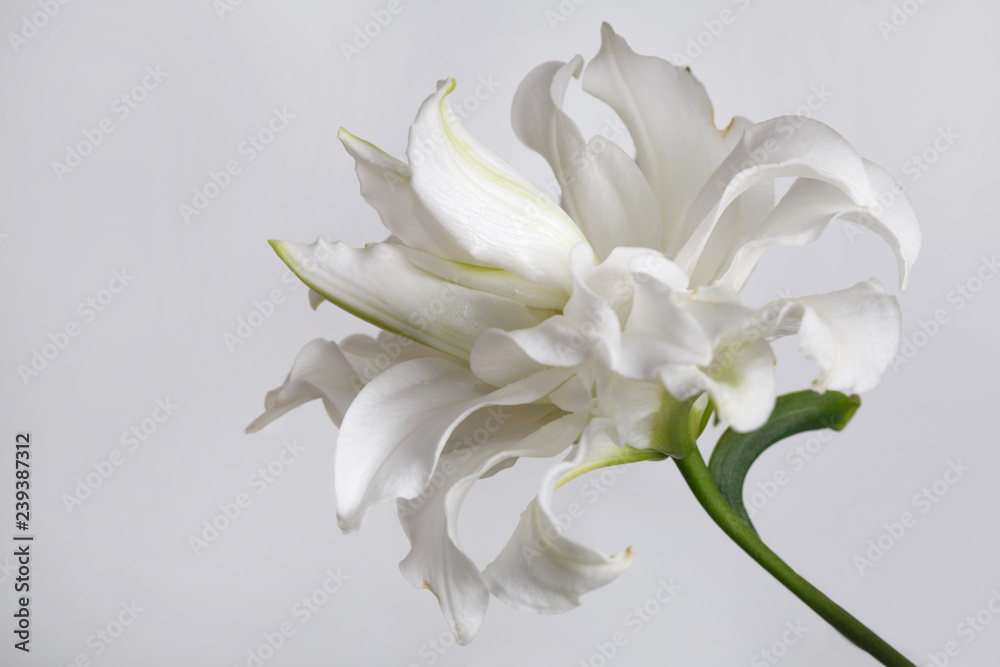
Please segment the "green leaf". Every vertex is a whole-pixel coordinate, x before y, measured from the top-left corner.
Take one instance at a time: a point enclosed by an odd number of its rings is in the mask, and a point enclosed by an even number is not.
[[[712,454],[709,464],[711,477],[729,505],[745,524],[756,532],[743,503],[743,489],[745,478],[754,461],[769,447],[780,440],[799,433],[827,428],[839,431],[848,423],[860,405],[860,398],[832,391],[821,394],[809,390],[778,396],[775,408],[767,423],[757,430],[746,433],[738,433],[729,428],[720,438]]]

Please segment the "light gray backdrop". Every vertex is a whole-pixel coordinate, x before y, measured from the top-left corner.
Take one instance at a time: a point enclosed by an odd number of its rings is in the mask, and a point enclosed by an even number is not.
[[[607,20],[642,54],[687,55],[712,97],[720,126],[736,113],[756,120],[803,111],[829,124],[905,183],[922,220],[925,246],[902,304],[905,354],[870,395],[850,427],[831,438],[798,437],[765,454],[748,479],[760,532],[789,562],[921,664],[994,665],[1000,649],[1000,572],[996,485],[1000,464],[996,441],[998,355],[997,192],[999,9],[986,1],[802,3],[787,0],[468,3],[401,0],[353,2],[4,0],[0,15],[0,327],[3,461],[0,466],[2,665],[250,665],[269,634],[281,648],[263,653],[267,667],[325,665],[762,665],[772,647],[784,665],[874,665],[737,550],[699,509],[670,463],[646,464],[568,488],[559,501],[585,503],[572,534],[609,552],[633,545],[636,563],[616,582],[585,597],[583,608],[557,617],[534,617],[494,603],[474,644],[455,648],[432,595],[409,587],[396,570],[408,547],[390,505],[373,511],[358,534],[338,533],[331,487],[335,432],[318,403],[299,410],[261,435],[243,435],[268,390],[280,383],[301,346],[317,336],[336,339],[372,328],[327,305],[314,312],[265,241],[325,237],[359,245],[385,237],[376,215],[360,198],[351,160],[335,138],[339,125],[399,156],[416,109],[441,77],[456,77],[472,130],[534,179],[550,179],[542,160],[517,143],[509,124],[510,101],[522,76],[543,61],[597,53],[600,21]],[[769,251],[745,293],[747,303],[844,287],[871,276],[895,285],[892,254],[874,234],[838,223],[808,248]],[[484,566],[506,540],[545,466],[523,464],[475,487],[462,518],[463,543]],[[32,639],[30,656],[13,650],[14,437],[32,433]],[[599,133],[613,114],[574,86],[567,104],[587,135]],[[816,368],[799,360],[794,340],[779,345],[782,390],[805,387]],[[191,542],[228,507],[242,494],[249,500],[225,529],[196,550]],[[609,660],[600,650],[618,631],[628,640]],[[245,141],[267,128],[279,129],[257,148]],[[664,584],[677,590],[668,604],[656,601]],[[906,511],[915,517],[905,531],[892,527]],[[284,625],[295,633],[279,642],[272,635]],[[234,175],[211,180],[232,161]]]

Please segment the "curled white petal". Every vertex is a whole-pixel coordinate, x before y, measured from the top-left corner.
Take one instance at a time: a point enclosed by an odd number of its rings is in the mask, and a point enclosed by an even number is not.
[[[548,457],[557,455],[571,445],[580,434],[586,419],[585,413],[562,416],[551,408],[540,414],[535,410],[515,407],[498,416],[488,411],[475,412],[465,420],[489,432],[488,437],[478,439],[470,445],[457,448],[443,455],[428,487],[417,498],[397,501],[398,516],[411,543],[411,551],[400,564],[401,573],[414,586],[428,589],[438,598],[441,609],[460,644],[467,644],[477,632],[488,605],[489,589],[477,566],[461,549],[458,536],[458,521],[461,504],[474,483],[501,464],[519,457]]]
[[[915,212],[900,184],[882,168],[869,161],[863,160],[873,190],[874,202],[871,206],[861,206],[843,190],[827,182],[808,178],[797,179],[768,217],[742,246],[734,243],[729,250],[729,256],[721,263],[717,276],[719,281],[738,289],[742,287],[766,248],[773,245],[795,246],[805,244],[818,238],[832,220],[837,217],[870,227],[887,242],[897,258],[900,288],[906,290],[908,278],[921,246],[921,235]]]
[[[467,364],[446,358],[424,358],[401,363],[377,376],[360,392],[343,421],[335,457],[335,482],[338,504],[338,522],[344,531],[356,529],[369,506],[388,499],[416,497],[424,488],[449,437],[456,425],[477,409],[492,405],[516,405],[530,403],[544,396],[565,381],[569,375],[567,371],[556,369],[545,371],[500,389],[490,386],[471,373]]]
[[[767,333],[770,339],[798,332],[800,348],[804,355],[817,362],[821,371],[813,386],[817,391],[834,390],[850,393],[861,393],[876,387],[895,355],[900,339],[901,317],[898,301],[894,296],[887,295],[883,286],[874,278],[847,289],[825,294],[779,300],[763,307],[762,313],[777,312]]]
[[[692,276],[692,285],[707,285],[717,272],[733,244],[741,245],[765,218],[749,219],[743,216],[723,217],[726,210],[740,197],[753,191],[754,186],[782,177],[805,177],[827,182],[841,189],[859,206],[873,206],[877,201],[862,159],[843,137],[819,121],[797,117],[779,117],[746,127],[739,143],[705,182],[686,214],[682,229],[667,253]]]
[[[409,339],[382,331],[376,338],[359,334],[350,336],[338,343],[317,338],[304,346],[297,356],[283,384],[268,393],[265,399],[265,412],[246,428],[247,433],[257,432],[292,409],[312,400],[321,399],[332,421],[339,428],[347,411],[357,394],[369,381],[388,368],[408,360],[442,355],[437,351]]]
[[[311,400],[321,399],[331,419],[339,427],[348,408],[363,385],[354,368],[336,343],[322,339],[314,339],[299,352],[287,377],[281,386],[267,393],[265,400],[265,412],[252,422],[245,430],[249,433],[257,432],[287,412]]]
[[[563,612],[580,605],[580,596],[612,581],[630,565],[633,557],[631,548],[611,556],[585,546],[565,536],[552,510],[552,495],[557,482],[564,474],[584,463],[599,440],[608,438],[603,432],[609,424],[596,419],[585,431],[573,453],[567,460],[551,468],[545,476],[538,496],[524,511],[512,537],[500,554],[483,573],[493,595],[512,607],[530,612],[550,614]]]

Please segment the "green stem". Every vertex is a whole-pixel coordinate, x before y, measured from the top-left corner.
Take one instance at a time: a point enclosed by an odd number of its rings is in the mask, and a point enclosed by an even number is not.
[[[702,506],[727,535],[737,543],[746,553],[825,620],[856,645],[888,667],[916,667],[914,664],[793,570],[762,542],[756,533],[743,523],[730,507],[715,484],[697,447],[692,447],[686,457],[674,459],[685,480]]]

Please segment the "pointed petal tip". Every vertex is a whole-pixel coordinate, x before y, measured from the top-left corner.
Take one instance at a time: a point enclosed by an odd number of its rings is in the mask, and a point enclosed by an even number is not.
[[[321,305],[327,301],[325,297],[313,289],[309,289],[308,296],[309,303],[312,310],[316,311]]]
[[[338,527],[344,534],[346,534],[357,531],[359,526],[355,516],[346,516],[339,511],[338,511],[336,515]]]
[[[373,145],[350,132],[343,127],[339,127],[337,134],[337,137],[349,152],[360,145],[374,147]]]

